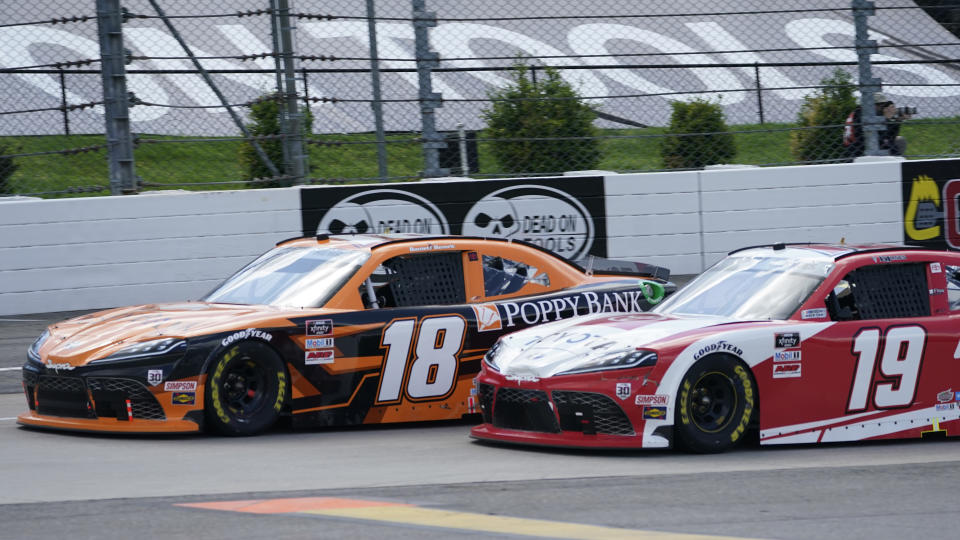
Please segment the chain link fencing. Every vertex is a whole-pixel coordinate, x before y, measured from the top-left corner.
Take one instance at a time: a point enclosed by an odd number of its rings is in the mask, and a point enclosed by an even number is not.
[[[931,16],[940,14],[908,0],[854,0],[813,0],[800,5],[754,0],[718,0],[705,9],[702,2],[679,0],[665,4],[596,0],[588,4],[571,0],[521,2],[448,0],[237,0],[192,4],[162,0],[123,1],[123,68],[106,79],[125,81],[134,174],[130,189],[119,189],[115,171],[126,163],[113,153],[125,124],[104,118],[113,85],[104,92],[98,10],[108,0],[40,1],[12,6],[0,30],[0,92],[7,97],[0,106],[0,194],[63,196],[175,188],[204,189],[373,181],[400,181],[447,174],[492,177],[556,174],[571,170],[652,171],[734,164],[767,166],[848,161],[863,150],[872,115],[847,123],[862,94],[880,92],[894,105],[888,136],[895,130],[906,142],[906,158],[952,157],[960,154],[958,38]],[[868,41],[856,40],[859,16],[878,46],[871,56]],[[430,43],[418,38],[417,28],[426,28]],[[908,120],[895,109],[916,108]],[[107,125],[121,132],[108,137]]]

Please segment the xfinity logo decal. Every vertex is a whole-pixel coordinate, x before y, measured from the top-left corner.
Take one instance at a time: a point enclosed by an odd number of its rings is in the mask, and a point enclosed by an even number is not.
[[[580,202],[565,192],[554,188],[541,185],[516,185],[497,190],[480,199],[466,214],[462,230],[463,235],[524,240],[571,259],[585,258],[593,242],[594,236],[593,223],[590,214]]]
[[[445,217],[432,202],[414,193],[392,189],[374,189],[350,196],[342,200],[328,210],[320,220],[317,230],[317,234],[412,233],[435,234],[450,234],[449,226]]]

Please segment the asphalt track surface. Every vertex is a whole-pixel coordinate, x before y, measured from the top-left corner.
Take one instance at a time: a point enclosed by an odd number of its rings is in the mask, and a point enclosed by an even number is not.
[[[872,539],[953,537],[960,503],[960,439],[766,448],[750,446],[722,455],[694,455],[671,451],[577,451],[492,445],[469,440],[469,422],[292,431],[284,426],[260,437],[235,439],[203,435],[152,437],[85,435],[29,430],[16,425],[14,417],[25,409],[17,369],[0,370],[0,539],[327,538],[437,539],[446,538],[622,538],[691,540],[695,538]],[[0,369],[19,367],[25,350],[46,324],[72,314],[6,317],[0,320]]]

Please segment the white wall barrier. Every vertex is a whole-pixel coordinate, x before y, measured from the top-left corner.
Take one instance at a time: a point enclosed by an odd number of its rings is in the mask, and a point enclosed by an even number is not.
[[[766,168],[725,168],[703,171],[606,176],[609,257],[647,261],[669,267],[674,274],[696,274],[717,261],[730,251],[744,246],[784,242],[835,242],[860,243],[881,242],[900,243],[904,241],[901,186],[901,160],[867,163]]]
[[[167,192],[134,196],[44,200],[0,200],[0,315],[100,308],[152,302],[197,299],[223,279],[280,240],[301,235],[308,220],[302,212],[301,188],[205,192]],[[767,168],[736,168],[701,171],[612,175],[582,181],[580,193],[566,192],[583,200],[583,186],[596,185],[604,202],[605,216],[592,216],[605,222],[606,235],[597,237],[608,257],[642,261],[668,267],[675,274],[696,274],[729,251],[743,246],[779,242],[903,242],[903,228],[900,161],[869,163]],[[544,179],[517,179],[505,182],[524,186]],[[487,181],[502,194],[504,181]],[[305,188],[322,197],[326,188]],[[481,186],[478,180],[463,180],[474,186],[467,193]],[[516,209],[523,198],[519,196],[511,202]],[[393,190],[404,184],[389,184]],[[596,207],[584,201],[584,208]]]
[[[158,193],[130,196],[0,202],[0,315],[101,308],[134,304],[199,298],[237,269],[282,239],[300,235],[301,225],[299,189],[266,189],[238,191]]]

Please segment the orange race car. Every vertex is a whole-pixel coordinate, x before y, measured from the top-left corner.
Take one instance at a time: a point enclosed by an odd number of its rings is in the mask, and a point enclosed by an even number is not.
[[[645,311],[675,289],[666,269],[638,263],[592,259],[581,266],[528,243],[466,237],[395,234],[309,237],[284,241],[233,275],[201,301],[134,306],[98,312],[51,325],[31,347],[22,373],[29,411],[17,418],[23,426],[102,432],[192,432],[208,427],[227,435],[251,435],[269,428],[282,415],[292,415],[293,426],[334,425],[452,419],[478,411],[473,379],[488,348],[506,332],[586,313]]]

